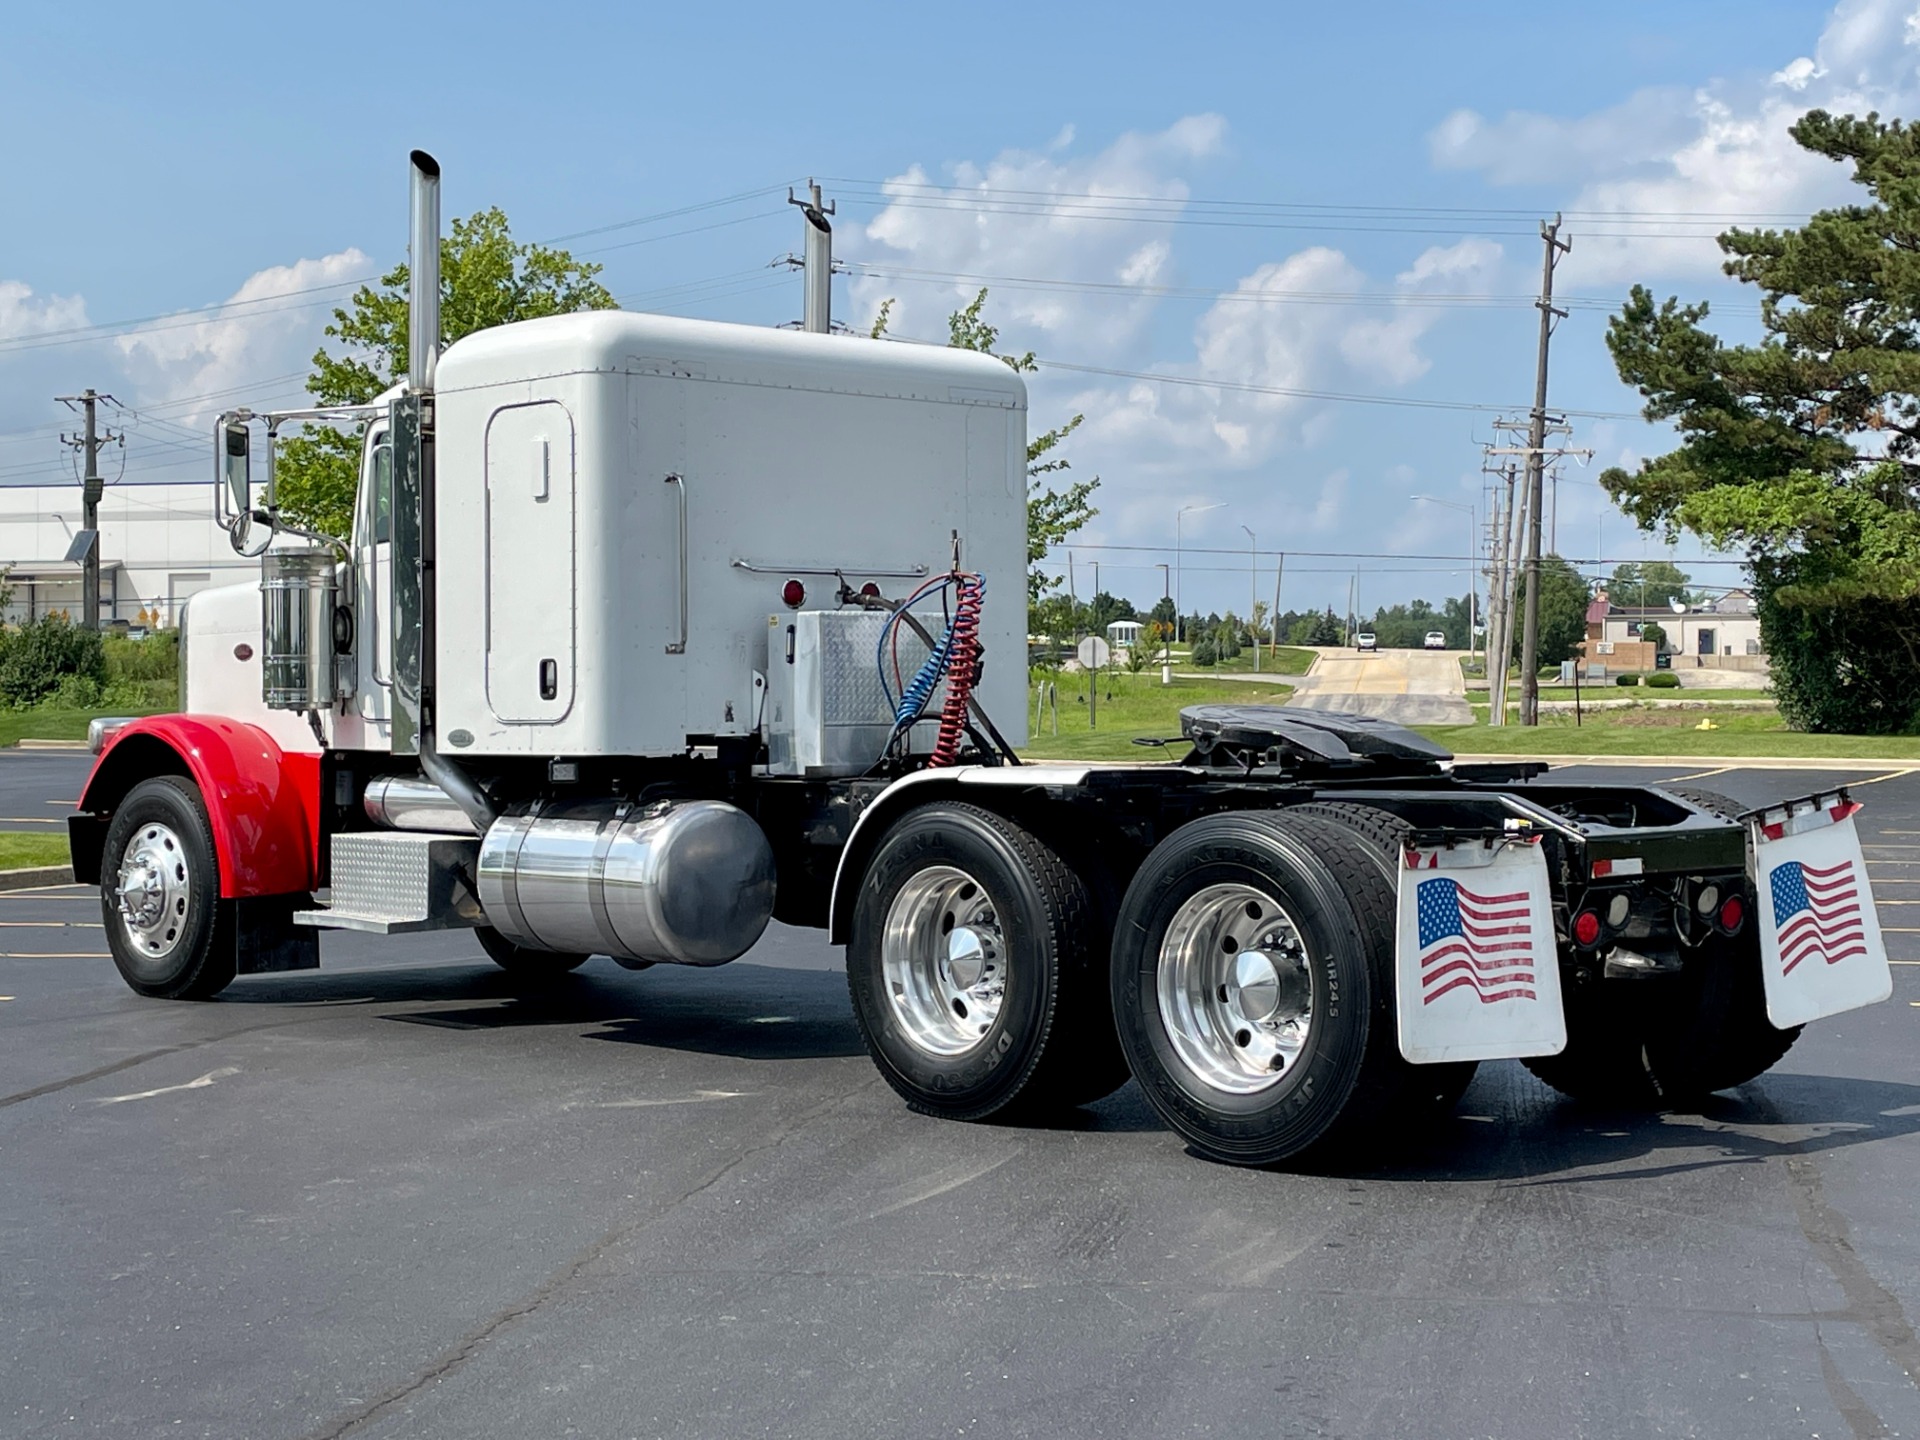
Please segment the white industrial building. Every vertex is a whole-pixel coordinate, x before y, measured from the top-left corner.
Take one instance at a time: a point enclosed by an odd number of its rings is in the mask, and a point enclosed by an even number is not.
[[[130,481],[107,486],[99,507],[101,622],[141,623],[143,611],[149,623],[172,626],[184,601],[197,590],[258,575],[258,562],[237,556],[212,517],[211,459],[208,480],[193,483],[143,484]],[[81,566],[65,558],[81,525],[82,499],[79,485],[0,486],[0,559],[11,594],[3,619],[16,624],[50,612],[61,612],[78,621],[81,603]]]

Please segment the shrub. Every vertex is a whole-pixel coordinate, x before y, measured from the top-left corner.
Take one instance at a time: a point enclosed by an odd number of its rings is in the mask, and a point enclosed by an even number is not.
[[[98,633],[73,626],[63,616],[44,616],[0,637],[0,701],[13,706],[32,706],[57,690],[68,677],[90,681],[96,688],[104,686],[107,677],[102,638]]]
[[[178,636],[176,631],[160,631],[139,639],[111,635],[104,637],[103,645],[108,684],[126,681],[174,680],[177,676],[178,658]]]
[[[1637,674],[1621,674],[1614,677],[1614,684],[1621,687],[1637,687],[1641,681],[1641,677]]]
[[[1191,662],[1195,667],[1209,668],[1215,665],[1219,657],[1218,648],[1211,638],[1203,638],[1194,643],[1191,653]]]
[[[1679,688],[1681,684],[1680,678],[1670,671],[1661,671],[1646,677],[1646,683],[1649,688]]]

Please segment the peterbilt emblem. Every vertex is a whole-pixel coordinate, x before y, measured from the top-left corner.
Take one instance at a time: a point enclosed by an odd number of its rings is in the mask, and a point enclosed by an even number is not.
[[[250,644],[242,642],[235,646],[233,652],[236,660],[243,662],[249,661],[253,657],[254,651]]]

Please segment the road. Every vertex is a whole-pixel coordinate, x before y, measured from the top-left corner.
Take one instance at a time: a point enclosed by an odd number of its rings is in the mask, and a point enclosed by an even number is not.
[[[1305,708],[1365,714],[1409,725],[1467,725],[1473,721],[1459,664],[1460,652],[1389,650],[1365,653],[1343,648],[1324,648],[1311,674],[1289,682],[1297,687],[1288,704]]]
[[[871,1070],[850,1017],[837,954],[812,933],[776,928],[746,960],[719,970],[624,971],[600,959],[545,995],[516,993],[466,936],[326,937],[321,972],[243,979],[210,1004],[143,1002],[123,989],[104,954],[96,900],[74,887],[0,897],[0,1435],[126,1437],[931,1436],[1852,1436],[1920,1434],[1920,1228],[1920,775],[1859,786],[1897,982],[1892,1002],[1813,1026],[1775,1073],[1700,1110],[1645,1117],[1563,1104],[1513,1063],[1485,1065],[1455,1117],[1377,1170],[1295,1174],[1228,1170],[1188,1156],[1131,1087],[1054,1127],[959,1125],[910,1115]],[[1872,774],[1729,771],[1700,779],[1749,802]],[[29,768],[0,753],[0,795],[19,811]],[[1699,772],[1606,768],[1583,777],[1620,783]]]

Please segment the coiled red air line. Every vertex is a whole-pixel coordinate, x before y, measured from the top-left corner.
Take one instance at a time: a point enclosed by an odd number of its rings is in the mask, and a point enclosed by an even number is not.
[[[937,738],[930,760],[930,766],[941,767],[955,765],[965,733],[969,702],[980,661],[979,627],[983,588],[978,576],[966,576],[961,580],[952,625],[951,642],[947,672],[947,688],[939,723]]]

